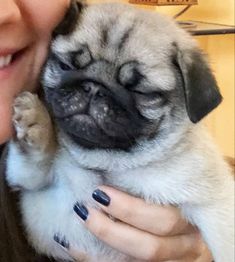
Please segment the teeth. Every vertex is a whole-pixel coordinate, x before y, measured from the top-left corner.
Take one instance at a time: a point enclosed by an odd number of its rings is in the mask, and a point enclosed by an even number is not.
[[[4,69],[2,68],[6,67],[11,63],[13,55],[12,57],[12,55],[9,55],[5,56],[0,56],[0,69]]]

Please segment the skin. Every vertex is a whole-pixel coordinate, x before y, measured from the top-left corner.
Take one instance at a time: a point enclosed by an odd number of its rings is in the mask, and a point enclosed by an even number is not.
[[[174,207],[164,207],[148,204],[142,200],[131,196],[112,188],[105,186],[98,188],[110,197],[111,201],[108,207],[98,204],[104,212],[101,213],[94,209],[87,207],[89,213],[86,221],[81,220],[88,229],[100,239],[120,251],[131,256],[137,260],[134,261],[147,261],[156,262],[160,261],[177,262],[208,262],[213,260],[208,250],[199,233],[194,227],[190,225],[182,218],[178,209]],[[72,258],[78,259],[84,256],[71,244],[69,250],[66,250]],[[119,220],[114,222],[108,215],[110,215]]]
[[[19,50],[26,49],[22,56],[22,57],[14,67],[5,68],[5,70],[0,70],[0,117],[1,121],[0,140],[0,144],[8,140],[12,134],[11,123],[11,105],[15,96],[24,89],[32,90],[36,89],[39,72],[47,53],[47,48],[50,38],[51,32],[63,16],[65,11],[69,4],[69,0],[52,0],[48,1],[44,0],[0,0],[0,37],[1,41],[0,46],[0,56],[14,53]]]
[[[211,261],[211,257],[198,232],[191,226],[186,223],[181,217],[178,209],[171,207],[161,207],[147,204],[143,201],[111,188],[105,187],[101,188],[111,199],[111,204],[107,207],[101,206],[105,213],[99,212],[88,207],[89,215],[84,225],[99,238],[111,246],[139,260],[150,261],[191,261],[204,262]],[[17,61],[6,68],[0,70],[0,117],[1,121],[0,136],[0,144],[7,142],[11,137],[13,133],[11,121],[12,109],[12,104],[15,97],[24,90],[36,91],[39,73],[47,54],[47,50],[50,39],[51,33],[62,18],[69,4],[69,0],[0,0],[0,56],[11,54],[23,50],[21,57]],[[73,243],[71,243],[71,249],[66,251],[75,259],[80,256],[79,252],[73,248]],[[114,222],[108,218],[107,213],[118,219],[119,222]]]

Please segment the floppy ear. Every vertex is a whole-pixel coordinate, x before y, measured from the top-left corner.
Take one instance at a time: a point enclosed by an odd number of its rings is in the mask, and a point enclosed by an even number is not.
[[[80,15],[84,7],[86,6],[85,1],[81,0],[72,0],[70,6],[65,15],[63,19],[60,23],[55,29],[53,33],[53,37],[55,37],[58,35],[66,35],[72,32],[76,25],[78,21]]]
[[[196,123],[209,113],[221,103],[222,99],[220,92],[215,79],[209,66],[200,50],[185,50],[185,53],[177,48],[177,63],[180,69],[183,78],[184,86],[184,90],[187,112],[190,119],[193,123]]]

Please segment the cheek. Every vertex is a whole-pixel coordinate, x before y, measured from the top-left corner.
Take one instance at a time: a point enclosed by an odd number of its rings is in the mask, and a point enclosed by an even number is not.
[[[49,36],[55,27],[56,27],[63,17],[69,5],[70,1],[71,0],[22,0],[25,6],[24,11],[25,9],[28,13],[28,17],[30,17],[30,21],[29,21],[32,26],[36,30],[38,35],[44,37]]]
[[[155,100],[143,99],[145,100],[140,99],[142,100],[137,100],[137,106],[138,110],[142,116],[150,120],[156,120],[158,119],[167,112],[167,107],[163,106],[161,102],[162,101]]]
[[[3,97],[2,95],[0,98],[0,117],[1,121],[0,134],[0,145],[5,142],[8,141],[12,134],[13,130],[11,127],[12,125],[11,119],[12,111],[12,106],[13,98],[9,96]]]

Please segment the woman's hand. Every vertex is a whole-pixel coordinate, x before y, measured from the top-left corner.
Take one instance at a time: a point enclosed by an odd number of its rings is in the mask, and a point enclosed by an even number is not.
[[[182,218],[178,209],[173,207],[164,207],[148,204],[142,200],[129,195],[109,187],[100,187],[100,190],[96,190],[92,197],[97,201],[104,212],[100,212],[91,208],[82,206],[78,202],[74,207],[74,211],[78,214],[78,218],[83,220],[86,228],[104,242],[116,249],[138,260],[149,261],[184,261],[211,262],[212,258],[206,246],[202,240],[198,231],[190,225]],[[80,253],[74,249],[71,242],[69,253],[74,259],[80,257]],[[118,220],[111,220],[108,214]]]

